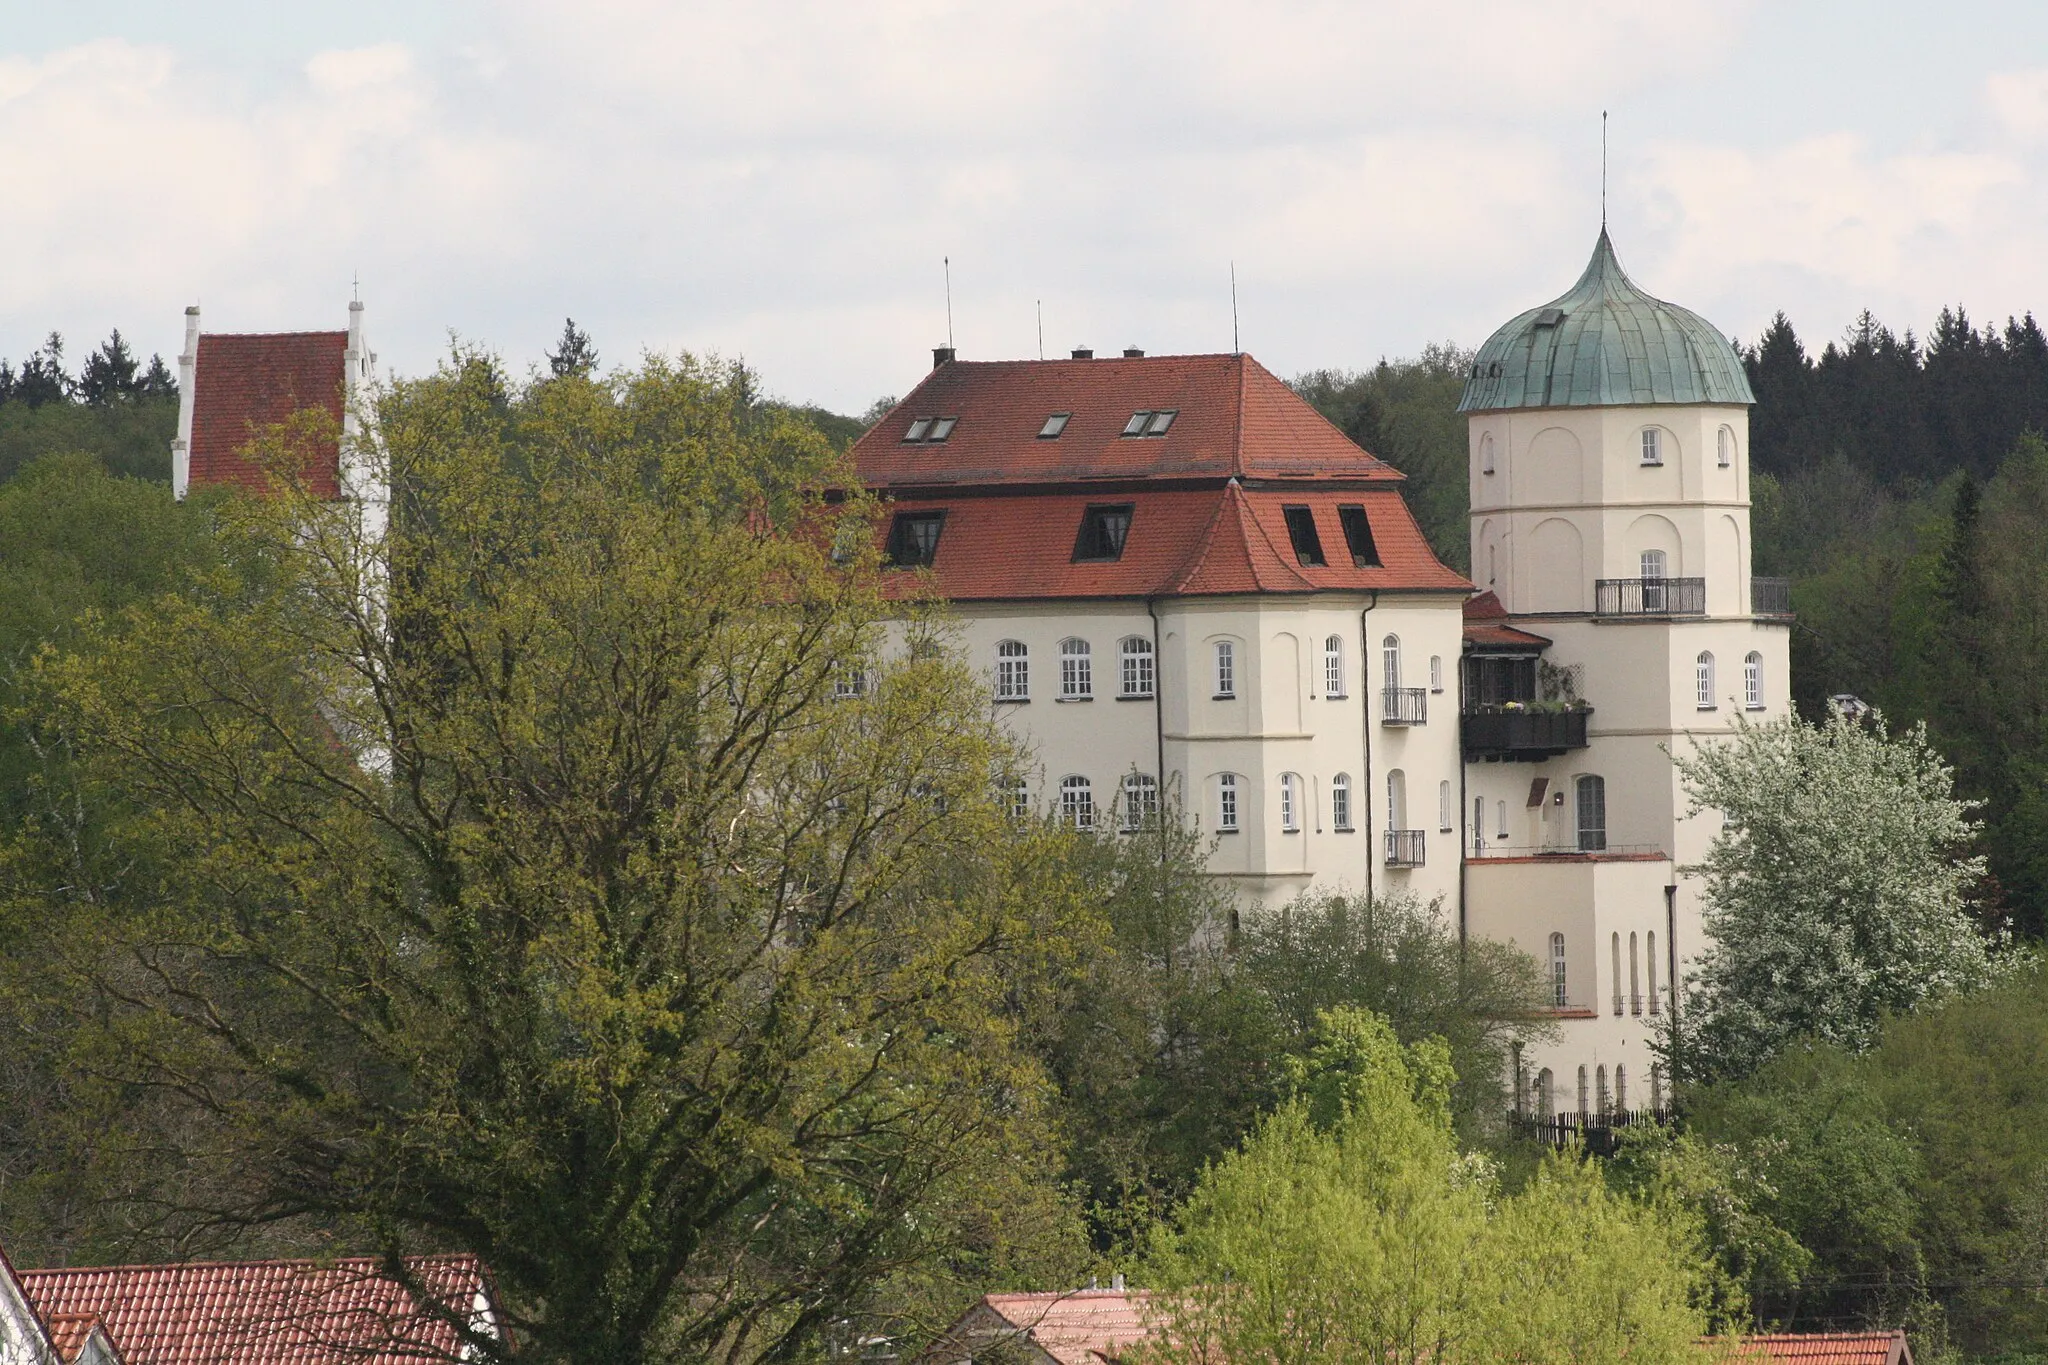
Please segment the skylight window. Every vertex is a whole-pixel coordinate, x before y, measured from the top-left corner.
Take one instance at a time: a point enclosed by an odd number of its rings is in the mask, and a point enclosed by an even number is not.
[[[893,567],[928,567],[933,563],[945,516],[944,510],[925,512],[899,512],[892,522],[886,548],[887,563]]]
[[[958,417],[940,417],[934,423],[926,439],[930,442],[941,442],[947,440],[958,422]]]
[[[1133,512],[1133,504],[1091,506],[1085,509],[1073,555],[1075,562],[1102,562],[1119,560],[1124,547]]]
[[[1355,568],[1378,567],[1380,562],[1370,525],[1363,505],[1340,505],[1337,512]]]
[[[1038,434],[1038,439],[1057,439],[1063,432],[1071,417],[1071,413],[1062,412],[1052,414],[1048,417]]]
[[[1326,563],[1311,508],[1304,506],[1283,507],[1283,514],[1298,563],[1305,566],[1320,566]]]
[[[934,443],[946,441],[959,421],[958,416],[921,417],[912,421],[903,438],[904,443]]]
[[[1124,437],[1156,437],[1165,435],[1177,415],[1177,410],[1140,410],[1133,413],[1120,434]]]
[[[919,418],[912,422],[904,435],[903,440],[908,443],[912,443],[922,441],[933,424],[935,419],[929,418]]]

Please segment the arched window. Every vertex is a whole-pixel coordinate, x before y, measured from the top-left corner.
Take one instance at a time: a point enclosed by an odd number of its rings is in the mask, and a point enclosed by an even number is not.
[[[1438,815],[1440,832],[1451,832],[1454,827],[1454,813],[1451,783],[1447,780],[1441,780],[1439,786],[1439,808]]]
[[[1090,646],[1087,641],[1076,638],[1070,638],[1061,642],[1061,700],[1092,699],[1092,660]]]
[[[1615,1068],[1615,1110],[1617,1114],[1625,1113],[1628,1107],[1626,1065],[1618,1063]]]
[[[1553,1004],[1561,1009],[1568,1005],[1567,966],[1564,934],[1554,931],[1550,936],[1550,961]]]
[[[1061,781],[1061,816],[1076,828],[1086,830],[1094,828],[1094,807],[1091,781],[1082,776],[1068,776]]]
[[[1620,934],[1616,932],[1611,935],[1611,984],[1613,1011],[1614,1015],[1619,1016],[1623,1014],[1624,1004],[1622,988]]]
[[[1282,774],[1279,781],[1281,826],[1284,832],[1298,832],[1300,828],[1299,811],[1299,780],[1293,773]]]
[[[1640,556],[1640,567],[1642,610],[1649,613],[1662,613],[1666,608],[1666,580],[1668,564],[1665,552],[1661,550],[1644,550]]]
[[[1432,655],[1429,660],[1429,682],[1430,690],[1434,693],[1441,693],[1444,689],[1442,660],[1441,656]]]
[[[1604,851],[1607,846],[1605,807],[1604,778],[1596,775],[1586,775],[1578,777],[1576,785],[1577,841],[1579,850],[1589,852]]]
[[[1214,644],[1214,694],[1217,699],[1235,698],[1234,642],[1221,639]]]
[[[1509,838],[1509,830],[1507,808],[1505,800],[1496,801],[1497,828],[1497,840],[1503,843]]]
[[[1696,658],[1695,675],[1697,708],[1701,710],[1715,709],[1715,662],[1711,651],[1702,651]]]
[[[1480,448],[1480,468],[1483,475],[1492,475],[1495,471],[1495,458],[1493,437],[1490,432],[1481,435]]]
[[[1325,696],[1332,699],[1342,699],[1346,694],[1342,636],[1332,634],[1324,640]]]
[[[1643,1007],[1642,1003],[1640,971],[1639,942],[1637,933],[1632,931],[1629,937],[1629,965],[1630,1015],[1640,1016]]]
[[[1552,1070],[1543,1067],[1538,1073],[1535,1082],[1535,1115],[1540,1120],[1550,1120],[1554,1113],[1554,1083]]]
[[[1140,829],[1146,820],[1158,815],[1158,784],[1156,779],[1146,774],[1130,773],[1124,778],[1122,784],[1122,829],[1131,832]]]
[[[1596,1113],[1604,1117],[1611,1112],[1611,1099],[1608,1081],[1608,1071],[1605,1064],[1599,1064],[1596,1070]]]
[[[1155,692],[1154,648],[1151,640],[1141,636],[1129,636],[1120,642],[1120,694],[1125,697],[1152,697]]]
[[[1383,638],[1382,646],[1383,668],[1383,685],[1390,689],[1398,689],[1401,685],[1402,670],[1400,641],[1396,635],[1390,634]]]
[[[1717,462],[1720,468],[1729,468],[1733,464],[1736,442],[1734,432],[1730,426],[1724,425],[1719,430],[1717,436]]]
[[[1753,651],[1745,656],[1743,677],[1745,709],[1755,710],[1763,708],[1762,657],[1759,652]]]
[[[1029,793],[1026,781],[1021,775],[1006,780],[999,789],[998,798],[1000,804],[1012,818],[1021,819],[1029,815],[1030,811]]]
[[[1577,1068],[1577,1109],[1582,1122],[1588,1117],[1589,1107],[1588,1078],[1588,1068],[1582,1064]]]
[[[1402,770],[1394,769],[1389,772],[1387,778],[1387,829],[1400,830],[1408,828],[1405,818],[1405,776]]]
[[[1648,1012],[1654,1016],[1660,1013],[1658,974],[1657,945],[1655,933],[1650,931],[1646,936],[1646,949],[1645,958],[1647,966],[1648,1002]]]
[[[1646,466],[1657,466],[1663,464],[1663,446],[1661,429],[1649,427],[1642,430],[1640,439],[1641,463]]]
[[[864,663],[854,662],[840,667],[834,678],[834,698],[839,699],[852,699],[864,695],[868,689],[869,678]]]
[[[1474,856],[1483,856],[1486,847],[1485,824],[1485,798],[1475,796],[1473,804],[1471,831]]]
[[[1331,816],[1334,829],[1341,831],[1349,831],[1353,828],[1351,808],[1351,785],[1348,774],[1339,773],[1332,779],[1330,791]]]
[[[1223,773],[1218,776],[1218,830],[1226,832],[1236,832],[1239,828],[1239,779],[1235,774]]]
[[[995,696],[998,701],[1012,701],[1029,700],[1029,649],[1024,642],[1013,640],[1006,640],[998,643]]]

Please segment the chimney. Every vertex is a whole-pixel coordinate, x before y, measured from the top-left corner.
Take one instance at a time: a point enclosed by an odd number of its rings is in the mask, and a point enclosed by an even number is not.
[[[952,362],[956,359],[956,351],[954,347],[950,346],[934,347],[932,351],[934,369]]]
[[[200,307],[192,304],[185,311],[185,338],[183,348],[178,358],[180,407],[178,433],[172,444],[172,478],[174,498],[181,500],[188,494],[190,482],[190,446],[192,433],[196,378],[197,349],[200,335]]]
[[[1077,347],[1072,350],[1071,357],[1076,360],[1091,360],[1095,357],[1092,348]]]
[[[1121,1272],[1117,1272],[1112,1276],[1111,1288],[1113,1292],[1121,1293],[1125,1291],[1125,1275]]]
[[[1136,358],[1144,358],[1145,352],[1142,348],[1132,347],[1125,347],[1122,353],[1123,358],[1129,359]]]

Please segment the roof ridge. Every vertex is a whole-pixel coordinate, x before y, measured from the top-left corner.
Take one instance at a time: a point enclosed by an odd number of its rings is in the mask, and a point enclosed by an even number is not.
[[[315,1269],[328,1269],[357,1264],[375,1266],[382,1265],[382,1258],[372,1255],[352,1255],[325,1260],[309,1257],[244,1260],[183,1261],[154,1263],[142,1262],[100,1266],[45,1267],[16,1272],[16,1277],[81,1274],[105,1274],[142,1272],[159,1273],[226,1268],[253,1269],[276,1267],[299,1267]],[[437,1262],[482,1264],[482,1258],[471,1252],[414,1253],[403,1258],[409,1264]]]
[[[1205,566],[1211,548],[1214,543],[1217,526],[1229,503],[1229,491],[1238,485],[1234,477],[1226,485],[1192,550],[1183,562],[1182,570],[1169,578],[1166,583],[1166,590],[1176,592],[1184,589]]]
[[[1247,355],[1238,351],[1234,356],[1238,377],[1237,398],[1234,414],[1235,429],[1233,435],[1232,462],[1231,468],[1233,479],[1242,476],[1246,473],[1244,455],[1245,411],[1247,404],[1246,363]]]
[[[1261,542],[1285,574],[1304,590],[1314,590],[1316,585],[1300,573],[1297,565],[1289,563],[1287,557],[1281,553],[1264,526],[1256,516],[1251,516],[1251,523]]]

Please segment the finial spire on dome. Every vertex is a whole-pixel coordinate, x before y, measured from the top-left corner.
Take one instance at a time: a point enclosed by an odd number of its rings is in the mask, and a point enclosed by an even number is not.
[[[1603,241],[1605,237],[1607,221],[1607,133],[1608,111],[1602,110],[1601,144],[1601,224]]]

